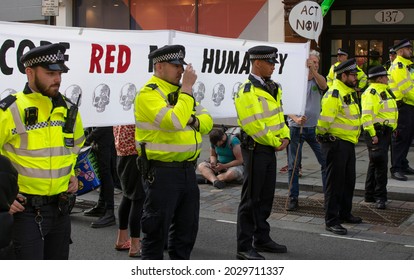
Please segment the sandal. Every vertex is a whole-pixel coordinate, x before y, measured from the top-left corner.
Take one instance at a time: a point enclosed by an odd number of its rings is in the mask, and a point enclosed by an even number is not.
[[[128,240],[122,244],[115,244],[115,249],[119,251],[128,250],[129,250],[131,245],[130,240]]]
[[[140,257],[141,257],[141,250],[136,251],[138,252],[133,252],[129,251],[129,255],[128,253],[129,257],[133,258]]]

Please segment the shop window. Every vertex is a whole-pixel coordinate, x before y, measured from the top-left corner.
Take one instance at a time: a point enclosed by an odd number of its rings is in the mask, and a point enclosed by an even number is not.
[[[266,2],[265,0],[240,0],[236,1],[232,0],[191,0],[154,0],[150,1],[146,0],[131,0],[131,16],[135,23],[132,29],[152,30],[163,29],[169,29],[223,37],[238,38],[246,28],[253,20],[261,9]],[[267,34],[267,25],[261,22],[257,28],[257,32],[262,32]],[[267,9],[265,14],[258,14],[260,19],[265,19],[267,24]]]
[[[113,29],[129,29],[130,24],[128,19],[130,18],[129,13],[128,1],[122,0],[76,0],[75,3],[76,10],[75,13],[75,26],[82,27],[98,28]]]
[[[150,0],[75,0],[75,26],[86,27],[141,30],[175,30],[231,38],[253,38],[257,40],[267,40],[268,34],[268,9],[266,0]]]
[[[331,25],[346,25],[346,10],[332,10],[331,13]]]
[[[336,39],[338,40],[331,40],[331,53],[330,57],[331,57],[330,61],[331,65],[337,62],[337,52],[338,48],[342,48],[342,40],[340,39]]]
[[[383,40],[355,40],[355,56],[358,66],[366,73],[371,67],[381,65],[383,64],[382,60],[382,56],[384,51],[383,44]]]

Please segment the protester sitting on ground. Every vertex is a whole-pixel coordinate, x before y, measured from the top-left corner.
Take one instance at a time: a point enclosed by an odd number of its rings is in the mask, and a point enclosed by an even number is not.
[[[200,163],[198,166],[200,173],[217,188],[221,189],[225,187],[227,182],[235,181],[238,182],[242,181],[243,177],[243,161],[239,138],[235,135],[226,133],[221,129],[213,129],[209,134],[210,144],[211,142],[210,153],[210,159]]]

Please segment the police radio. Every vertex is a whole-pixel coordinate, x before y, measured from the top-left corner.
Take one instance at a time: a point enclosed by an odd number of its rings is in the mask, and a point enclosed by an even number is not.
[[[78,97],[76,105],[71,106],[69,110],[68,111],[67,115],[63,129],[64,138],[65,146],[68,147],[74,147],[74,137],[73,135],[74,131],[74,126],[76,122],[76,119],[78,111],[78,106],[80,101],[81,95],[81,93]]]
[[[64,133],[73,133],[73,129],[75,124],[78,111],[79,101],[80,103],[81,93],[78,97],[76,105],[71,106],[68,112],[63,130]]]

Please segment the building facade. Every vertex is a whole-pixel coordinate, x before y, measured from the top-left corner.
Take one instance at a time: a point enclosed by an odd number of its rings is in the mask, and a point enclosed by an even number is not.
[[[300,0],[138,0],[57,0],[59,4],[59,15],[55,17],[46,17],[41,15],[42,0],[29,0],[23,1],[3,0],[0,4],[0,20],[68,26],[116,29],[145,30],[170,29],[222,37],[275,42],[306,42],[307,40],[294,33],[288,23],[289,12]],[[365,70],[378,60],[384,64],[388,59],[388,48],[402,38],[414,39],[414,1],[408,0],[396,0],[392,1],[380,0],[336,0],[327,14],[324,18],[324,27],[318,43],[313,41],[312,46],[322,52],[322,73],[327,73],[331,64],[336,61],[336,50],[340,47],[348,49],[351,57],[356,57],[359,65]],[[317,0],[320,4],[323,0]]]

